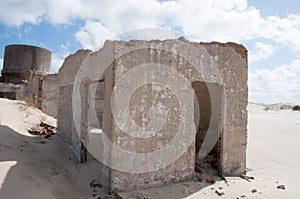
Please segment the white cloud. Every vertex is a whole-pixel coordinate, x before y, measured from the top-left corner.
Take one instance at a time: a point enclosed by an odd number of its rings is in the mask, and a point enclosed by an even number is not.
[[[7,25],[20,25],[25,22],[34,23],[44,20],[53,24],[70,24],[75,19],[80,19],[86,21],[86,25],[79,30],[78,40],[84,46],[93,47],[94,40],[102,40],[108,33],[119,33],[135,29],[144,28],[167,27],[182,31],[187,37],[207,41],[212,40],[224,42],[229,41],[239,42],[259,38],[269,39],[270,41],[289,46],[295,51],[300,51],[300,15],[291,14],[283,18],[276,16],[262,17],[259,10],[253,7],[249,7],[246,0],[213,0],[207,1],[189,0],[167,1],[159,2],[155,0],[115,0],[113,3],[109,0],[92,0],[88,1],[84,0],[31,0],[27,1],[23,0],[2,0],[0,3],[0,23]],[[104,30],[104,33],[98,32],[94,38],[96,29]],[[89,35],[92,39],[87,41]],[[96,26],[93,31],[92,25]]]
[[[92,22],[90,21],[86,23],[84,27],[83,27],[77,32],[76,32],[75,36],[77,40],[81,44],[83,48],[88,49],[94,50],[98,49],[102,45],[105,40],[110,38],[115,35],[113,34],[115,33],[110,32],[109,29],[104,26],[101,22],[96,22],[98,21]]]
[[[51,67],[51,71],[49,72],[53,73],[57,73],[59,69],[62,65],[64,61],[64,58],[60,55],[56,53],[54,53],[53,55],[52,53]]]
[[[158,12],[156,11],[159,7],[160,3],[154,0],[146,0],[142,1],[138,0],[115,0],[113,3],[109,0],[104,0],[100,1],[96,0],[91,0],[87,2],[86,0],[47,0],[47,18],[51,23],[56,24],[66,24],[71,23],[72,20],[77,18],[82,19],[88,21],[96,21],[94,20],[102,21],[105,25],[109,24],[111,30],[120,32],[125,30],[153,26],[157,25],[157,18]]]
[[[87,0],[0,0],[0,23],[9,26],[19,26],[26,22],[36,24],[43,20],[52,24],[71,24],[73,20],[78,19],[82,20],[86,22],[84,26],[79,28],[75,36],[76,40],[85,48],[94,50],[101,44],[103,40],[111,37],[123,32],[141,28],[148,28],[165,27],[181,31],[186,36],[197,40],[212,41],[210,40],[225,42],[230,41],[239,42],[260,39],[266,40],[268,44],[259,42],[255,44],[253,51],[249,51],[249,60],[252,62],[262,59],[268,59],[275,51],[277,45],[287,46],[295,52],[300,52],[300,15],[292,14],[283,17],[275,16],[261,17],[259,9],[247,6],[247,0],[213,0],[207,1],[189,0],[167,1],[160,2],[155,0],[116,0],[112,2],[111,0]],[[300,82],[299,58],[289,64],[278,67],[272,70],[263,69],[249,72],[250,100],[267,102],[272,101],[276,102],[282,99],[285,101],[300,100],[299,95]],[[64,48],[62,45],[60,52],[53,54],[52,66],[54,72],[60,67],[67,53],[62,52]]]
[[[3,60],[4,59],[0,58],[0,73],[3,67]]]
[[[63,7],[60,0],[49,0],[47,16],[51,23],[71,23],[72,19],[79,18],[87,21],[87,24],[81,28],[81,37],[85,37],[84,43],[94,43],[95,39],[100,40],[109,33],[119,33],[140,28],[168,27],[181,30],[187,37],[199,40],[211,41],[210,40],[225,42],[229,41],[240,42],[244,40],[249,40],[257,38],[265,38],[277,43],[287,45],[296,51],[300,51],[300,16],[296,15],[289,15],[285,18],[281,18],[276,16],[262,17],[259,10],[252,7],[248,7],[246,0],[218,0],[204,1],[190,0],[168,1],[160,2],[153,0],[147,0],[143,1],[135,0],[129,0],[125,1],[117,0],[113,4],[107,0],[99,2],[95,0],[88,3],[82,0],[72,0],[64,1]],[[93,22],[96,28],[104,30],[104,35],[100,32],[94,37],[95,33],[90,30]],[[91,40],[87,41],[87,35],[92,35]]]
[[[68,47],[64,45],[60,45],[60,48],[59,53],[54,53],[52,54],[51,67],[51,73],[57,73],[59,69],[62,65],[65,59],[68,55],[70,55],[71,52],[69,51]]]
[[[270,16],[265,19],[262,19],[260,29],[257,30],[256,34],[253,35],[256,37],[260,37],[272,40],[273,41],[281,44],[286,45],[295,51],[299,51],[300,53],[300,15],[291,14],[286,17],[287,18],[282,18],[275,16]]]
[[[256,70],[253,72],[249,72],[249,95],[250,101],[259,102],[270,103],[285,102],[300,103],[300,60],[297,59],[286,65],[284,65],[277,67],[272,70],[263,69],[261,70]]]
[[[269,58],[270,56],[274,54],[274,53],[277,49],[278,48],[272,45],[267,44],[260,42],[256,42],[258,43],[255,43],[254,49],[249,52],[249,61],[252,62],[260,60]]]
[[[200,40],[234,41],[239,42],[241,39],[250,38],[259,28],[261,18],[258,10],[253,8],[247,8],[247,0],[227,0],[222,1],[218,0],[208,1],[187,0],[181,1],[172,1],[158,2],[154,0],[147,0],[143,1],[135,0],[130,0],[126,1],[117,1],[114,5],[110,4],[105,1],[101,6],[102,10],[100,15],[96,5],[92,8],[84,4],[82,10],[89,10],[91,13],[86,13],[80,12],[81,18],[95,19],[101,22],[102,26],[105,26],[105,32],[112,32],[119,33],[140,28],[170,27],[169,28],[182,30],[183,34],[190,38]],[[87,29],[86,25],[80,30],[82,39],[79,42],[86,48],[87,44],[93,43],[98,36],[101,41],[103,37],[99,31],[95,38],[95,32],[91,35]],[[69,12],[63,12],[61,19],[71,19],[64,14]],[[93,17],[89,14],[94,12]],[[96,27],[99,24],[95,23]]]
[[[238,42],[242,39],[249,38],[253,35],[251,34],[256,31],[260,24],[261,17],[257,9],[247,7],[247,2],[242,0],[238,0],[220,1],[216,0],[208,1],[187,0],[178,2],[178,9],[173,14],[171,22],[173,26],[180,26],[185,34],[194,38],[198,38],[202,40],[230,41],[234,41]]]
[[[39,23],[42,19],[42,17],[46,12],[44,1],[42,0],[1,0],[0,3],[0,23],[1,23],[8,26],[20,26],[24,23],[26,22],[35,24]]]

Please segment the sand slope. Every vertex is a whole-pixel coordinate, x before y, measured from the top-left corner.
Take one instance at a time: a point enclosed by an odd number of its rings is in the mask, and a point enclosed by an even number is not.
[[[86,164],[79,164],[69,148],[56,135],[48,139],[32,136],[27,133],[27,129],[43,121],[55,125],[55,119],[48,116],[36,109],[29,107],[22,102],[0,99],[0,198],[26,198],[30,199],[41,198],[92,198],[93,192],[89,185],[92,180],[97,178],[99,173],[96,161],[91,161]],[[300,177],[300,160],[299,156],[300,148],[300,111],[282,110],[273,106],[266,111],[266,105],[249,104],[249,128],[247,156],[247,166],[250,170],[247,175],[255,177],[252,183],[240,178],[227,178],[228,182],[220,180],[215,184],[192,182],[186,182],[164,187],[120,193],[123,198],[243,198],[300,198],[300,189],[298,185]],[[223,196],[218,196],[214,191],[222,187]],[[286,190],[276,189],[279,184],[285,185]],[[256,189],[257,193],[251,193],[252,189]]]
[[[55,126],[56,120],[44,114],[40,111],[34,108],[29,107],[22,102],[0,99],[0,115],[1,119],[0,134],[0,199],[21,198],[27,199],[56,198],[76,198],[81,199],[91,197],[91,191],[89,187],[90,181],[95,177],[93,171],[87,168],[89,166],[90,168],[97,167],[90,164],[84,165],[78,164],[70,149],[55,135],[50,139],[46,139],[32,136],[27,133],[27,129],[43,121],[47,122]]]

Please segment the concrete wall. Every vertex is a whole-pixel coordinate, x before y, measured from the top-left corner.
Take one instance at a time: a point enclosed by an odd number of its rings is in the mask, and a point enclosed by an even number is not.
[[[223,119],[224,120],[222,137],[221,152],[221,174],[225,176],[231,175],[238,176],[245,172],[246,164],[247,131],[247,109],[246,109],[248,101],[248,88],[247,84],[248,78],[247,51],[243,46],[231,43],[224,44],[216,43],[204,44],[212,57],[217,58],[216,63],[223,77],[225,93],[223,101],[225,102],[225,107]]]
[[[247,52],[243,46],[231,43],[224,44],[218,43],[194,43],[181,39],[179,40],[155,41],[114,41],[106,42],[103,49],[95,53],[80,51],[67,58],[58,75],[59,98],[58,109],[58,128],[63,139],[74,146],[79,142],[74,133],[74,127],[70,104],[75,75],[83,59],[89,54],[87,65],[94,70],[106,64],[110,64],[104,75],[104,85],[100,84],[95,99],[91,99],[89,91],[92,86],[86,83],[80,90],[82,107],[82,126],[80,136],[87,145],[92,145],[96,139],[88,131],[95,121],[86,121],[90,113],[89,109],[92,101],[96,102],[96,111],[98,118],[103,117],[103,132],[117,148],[134,153],[141,153],[145,154],[145,159],[137,159],[125,157],[114,148],[106,148],[102,145],[96,153],[97,156],[104,156],[111,161],[118,160],[115,166],[128,166],[128,172],[102,166],[101,182],[111,190],[125,190],[157,186],[190,179],[194,172],[195,159],[198,155],[195,145],[196,133],[198,145],[202,143],[205,138],[208,124],[212,127],[212,135],[221,135],[214,146],[218,160],[218,167],[221,174],[226,176],[230,175],[237,176],[245,172],[246,163],[247,124]],[[133,92],[129,99],[124,98],[122,92],[112,95],[113,91],[117,85],[125,90],[136,83],[142,82],[151,76],[155,76],[150,69],[143,74],[136,75],[119,85],[119,83],[127,72],[149,63],[153,63],[167,66],[179,72],[181,76],[189,81],[188,87],[178,83],[174,88],[186,93],[183,106],[171,90],[160,85],[147,84],[140,87]],[[150,122],[149,115],[151,106],[161,106],[167,113],[168,122],[157,135],[149,138],[140,138],[129,136],[120,128],[112,114],[112,107],[119,107],[119,116],[124,114],[122,107],[125,107],[129,101],[129,110],[131,119],[139,126],[146,126]],[[174,139],[174,135],[180,123],[191,128],[183,129],[181,137],[173,152],[181,150],[180,146],[186,146],[186,150],[179,151],[177,159],[165,167],[147,172],[136,173],[140,160],[151,167],[152,162],[147,158],[146,154],[154,151],[158,151]],[[198,107],[203,114],[200,118],[200,131],[195,129],[194,99],[193,95],[196,90],[196,98],[203,103]],[[206,82],[209,89],[210,98],[205,97],[202,92],[207,93],[207,88],[194,82]],[[191,134],[195,135],[190,144],[186,137]],[[103,77],[95,77],[91,81],[100,81]],[[113,62],[107,63],[108,58],[113,58]],[[165,155],[161,160],[169,157]],[[171,73],[167,75],[175,75]]]
[[[75,128],[73,120],[72,104],[72,100],[73,84],[78,70],[82,62],[92,51],[86,50],[80,50],[73,54],[67,57],[62,66],[59,70],[58,76],[56,77],[57,83],[58,100],[57,101],[57,119],[58,135],[66,142],[72,146],[79,160],[80,158],[80,151],[81,145],[80,140]]]
[[[31,81],[26,83],[21,84],[7,83],[0,83],[0,92],[9,92],[16,93],[16,99],[19,100],[25,101],[29,104],[38,108],[41,108],[41,105],[40,107],[42,101],[41,90],[42,84],[40,79],[35,79]]]
[[[40,79],[33,79],[33,80],[28,82],[26,92],[26,97],[25,101],[29,104],[38,108],[42,107],[41,106],[41,97],[43,97],[39,94],[42,94],[39,92],[42,85]]]
[[[27,86],[23,84],[19,84],[5,83],[0,83],[0,93],[2,92],[6,93],[8,92],[12,93],[16,93],[16,100],[21,100],[25,101],[26,99],[26,90]]]
[[[150,122],[149,117],[149,108],[153,105],[160,105],[167,113],[167,123],[159,133],[160,136],[155,136],[146,139],[142,138],[135,138],[128,135],[119,128],[114,120],[112,123],[112,140],[113,144],[127,151],[138,153],[147,153],[163,149],[165,145],[172,141],[177,132],[182,114],[182,109],[187,109],[192,108],[190,113],[193,113],[193,107],[180,107],[178,100],[172,91],[158,85],[147,85],[136,90],[130,100],[129,110],[133,113],[131,117],[139,126],[145,126],[145,122]],[[124,190],[157,186],[191,179],[194,172],[195,158],[195,145],[193,141],[190,146],[187,146],[187,151],[180,151],[181,154],[166,154],[166,157],[160,157],[165,159],[167,156],[178,155],[177,160],[169,165],[156,171],[141,173],[135,173],[134,163],[132,166],[132,173],[111,170],[111,186],[113,190]],[[129,52],[115,61],[114,72],[114,86],[118,83],[125,73],[130,70],[143,64],[152,63],[157,63],[171,67],[178,71],[187,79],[198,78],[194,68],[184,60],[168,52],[152,49],[151,45],[159,44],[159,42],[152,42],[139,41],[135,42],[116,42],[116,49],[119,51],[145,45],[145,49]],[[187,93],[193,94],[192,88],[187,88],[183,85],[178,85],[177,89]],[[140,79],[146,79],[148,75],[151,75],[150,71],[143,75],[132,77],[131,81],[134,82]],[[185,121],[185,125],[193,126],[193,114],[189,114]],[[175,147],[187,144],[185,139],[181,139],[180,143]],[[189,105],[193,104],[193,98],[185,98]],[[165,48],[174,44],[171,42],[164,42]],[[127,164],[131,162],[144,161],[131,159]],[[126,164],[124,159],[121,164]],[[123,98],[117,95],[116,98]],[[184,135],[189,132],[183,132]],[[123,99],[124,102],[128,99]],[[145,154],[145,159],[148,157]],[[117,156],[117,154],[112,155]]]
[[[45,76],[43,80],[42,91],[42,110],[47,114],[53,117],[57,118],[57,112],[58,94],[58,89],[57,80],[58,74],[51,74],[46,76]]]
[[[210,94],[217,104],[212,111],[217,114],[209,121],[216,134],[221,134],[221,141],[219,160],[220,173],[224,175],[239,175],[245,171],[246,155],[247,125],[247,113],[246,109],[247,103],[247,53],[244,47],[234,44],[221,44],[217,43],[205,44],[196,44],[184,40],[180,41],[164,41],[166,42],[154,41],[149,42],[143,41],[116,42],[116,49],[122,52],[129,51],[124,55],[115,61],[114,72],[114,85],[130,70],[143,64],[150,63],[157,63],[169,66],[180,72],[183,76],[191,82],[196,81],[203,81],[203,78],[187,60],[191,60],[194,65],[200,64],[200,73],[207,74],[205,82],[214,83],[219,86],[212,89],[214,91]],[[194,172],[195,145],[193,143],[175,162],[168,166],[157,171],[139,174],[122,172],[115,170],[111,170],[111,188],[117,190],[122,190],[155,186],[188,179]],[[159,149],[164,144],[169,142],[173,133],[176,129],[176,124],[181,113],[169,111],[170,115],[171,121],[161,132],[164,136],[159,138],[155,137],[150,139],[135,139],[122,132],[113,120],[112,139],[113,143],[120,148],[134,152],[147,152]],[[131,117],[138,124],[143,125],[142,120],[148,120],[147,115],[149,111],[149,100],[141,100],[151,98],[151,88],[145,88],[136,91],[136,100],[132,95],[130,109],[134,110],[135,114]],[[180,109],[176,103],[176,98],[169,93],[162,87],[158,96],[165,96],[169,100],[161,101],[152,99],[152,104],[162,103],[168,110]],[[214,71],[209,67],[214,64],[219,71],[222,78],[220,82],[214,79]],[[142,75],[136,76],[130,81],[136,81],[140,78],[148,78]],[[194,115],[190,115],[186,122],[190,121],[194,119]],[[143,51],[137,47],[143,46]],[[200,120],[201,125],[206,122]],[[140,50],[131,51],[131,49],[138,49]],[[140,112],[137,110],[145,110]]]

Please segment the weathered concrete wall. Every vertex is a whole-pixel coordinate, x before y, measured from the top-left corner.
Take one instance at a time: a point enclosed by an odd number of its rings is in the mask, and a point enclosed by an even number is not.
[[[31,105],[37,107],[39,107],[39,98],[43,97],[39,95],[39,90],[42,85],[40,79],[33,79],[33,80],[28,82],[27,86],[26,95],[26,102]]]
[[[80,66],[83,61],[91,52],[90,50],[78,50],[77,52],[68,56],[64,62],[62,66],[59,70],[58,75],[58,83],[59,87],[61,85],[73,84],[78,70]]]
[[[74,132],[74,127],[71,106],[65,103],[72,102],[71,96],[75,75],[83,59],[89,54],[89,62],[92,67],[102,67],[107,64],[111,64],[104,75],[104,85],[100,84],[95,98],[91,100],[89,91],[80,90],[82,101],[83,110],[81,123],[87,126],[83,132],[89,135],[80,135],[88,145],[92,145],[96,139],[88,132],[89,126],[93,126],[96,121],[84,121],[89,117],[91,101],[95,101],[98,120],[103,116],[103,132],[117,148],[136,154],[140,153],[145,154],[144,159],[137,159],[125,157],[114,148],[100,148],[96,155],[104,156],[112,160],[118,160],[115,166],[127,166],[129,170],[123,171],[103,166],[103,173],[101,180],[110,190],[124,190],[157,186],[180,181],[190,179],[194,172],[195,160],[199,146],[195,147],[195,140],[197,132],[197,144],[201,145],[205,137],[208,125],[212,126],[212,134],[222,136],[216,140],[216,147],[219,170],[222,175],[238,175],[243,174],[246,164],[247,118],[247,52],[244,47],[231,43],[224,44],[216,43],[194,43],[181,39],[179,40],[155,41],[108,41],[100,52],[107,51],[103,58],[112,57],[116,59],[111,63],[106,63],[106,60],[96,60],[98,52],[90,54],[81,51],[67,58],[61,70],[58,78],[59,86],[59,99],[63,96],[58,105],[58,129],[63,139],[74,146],[79,141]],[[128,72],[150,63],[169,67],[176,71],[189,82],[189,86],[178,84],[173,87],[187,94],[182,107],[173,91],[159,84],[145,84],[134,91],[129,99],[123,98],[122,92],[112,95],[113,91]],[[124,132],[113,117],[112,112],[112,107],[119,107],[117,115],[124,115],[123,108],[129,102],[128,110],[131,118],[138,126],[143,127],[151,122],[149,113],[152,107],[161,107],[166,112],[167,122],[156,136],[141,138],[130,136]],[[183,129],[181,138],[170,155],[178,156],[174,162],[161,168],[147,172],[137,172],[140,160],[151,167],[152,160],[147,158],[147,154],[161,149],[175,138],[174,134],[181,123],[191,128],[189,130]],[[151,76],[155,76],[148,67],[146,73],[136,75],[119,85],[125,92],[130,86],[146,80]],[[199,100],[200,118],[200,131],[195,129],[194,98],[190,97],[195,92]],[[208,93],[202,84],[198,85],[192,82],[206,82],[209,89],[210,99],[200,92]],[[190,144],[186,138],[191,133],[195,136]],[[176,150],[181,149],[180,146],[187,146],[186,150],[181,150],[178,154],[174,154]],[[171,79],[167,84],[168,86],[177,81]],[[84,88],[89,89],[94,86],[86,84]],[[94,81],[100,81],[101,77],[95,77]],[[184,121],[182,121],[182,114],[185,114]],[[161,156],[161,160],[169,157]],[[172,72],[165,75],[174,75]]]
[[[129,110],[133,113],[131,117],[138,125],[143,126],[150,122],[149,113],[150,106],[160,105],[168,113],[166,116],[168,121],[161,131],[159,132],[159,136],[155,136],[146,139],[142,138],[134,138],[121,130],[113,120],[112,141],[116,146],[128,151],[136,153],[147,153],[163,149],[165,145],[172,141],[177,133],[182,113],[184,107],[180,107],[178,100],[172,91],[158,85],[146,85],[134,92],[130,100]],[[143,173],[134,173],[134,166],[131,173],[123,172],[115,170],[111,170],[111,186],[113,190],[124,190],[157,186],[181,181],[190,179],[194,173],[195,157],[195,145],[193,141],[185,152],[180,151],[182,155],[178,155],[177,160],[164,168],[155,171]],[[144,64],[151,63],[155,63],[168,66],[178,71],[188,80],[200,78],[193,67],[185,60],[167,51],[152,49],[151,45],[161,44],[158,42],[148,42],[139,41],[135,42],[116,42],[116,49],[121,51],[127,48],[134,48],[140,45],[145,45],[146,49],[141,49],[127,53],[123,56],[116,60],[114,68],[114,86],[118,83],[124,74],[135,67],[138,67]],[[193,125],[193,110],[186,119],[186,125]],[[143,75],[132,77],[131,81],[134,82],[140,79],[146,79],[148,74],[151,75],[150,73],[146,73],[144,77]],[[185,88],[184,85],[179,85],[178,90],[185,92],[193,92],[192,88]],[[165,48],[174,44],[164,42]],[[193,105],[193,99],[185,99]],[[177,145],[186,144],[183,138],[181,142]],[[140,161],[142,160],[128,160],[127,164],[130,162]],[[176,155],[178,154],[165,154],[168,156]],[[117,98],[122,96],[114,96]],[[189,132],[182,132],[184,134]],[[128,99],[122,99],[125,101]]]
[[[57,119],[58,135],[66,142],[72,146],[78,158],[80,159],[80,149],[81,145],[80,140],[75,128],[73,120],[72,104],[72,100],[73,84],[78,70],[82,62],[92,51],[86,50],[80,50],[73,54],[68,56],[60,69],[57,78],[57,87],[58,97],[57,110]]]
[[[57,80],[58,74],[51,74],[46,76],[45,76],[43,80],[42,91],[42,110],[47,114],[53,117],[57,118],[57,113],[58,95],[58,89]]]
[[[59,98],[57,106],[58,108],[57,117],[58,135],[66,142],[71,145],[73,145],[78,156],[80,150],[80,146],[78,146],[78,142],[74,142],[74,136],[75,136],[79,137],[76,135],[75,127],[73,121],[72,106],[72,102],[70,98],[71,98],[73,90],[73,86],[74,85],[70,84],[68,85],[60,86],[58,92],[58,98]]]
[[[39,108],[39,103],[40,105],[42,99],[41,98],[39,91],[39,89],[42,85],[41,86],[41,81],[38,79],[34,79],[34,80],[27,83],[20,84],[8,83],[0,83],[0,92],[15,92],[16,94],[16,99],[19,100],[25,101],[29,104],[38,108]]]
[[[222,100],[225,102],[225,108],[223,118],[224,122],[223,127],[221,150],[221,171],[222,175],[226,176],[230,175],[237,176],[245,172],[246,164],[247,131],[247,109],[246,109],[248,101],[248,88],[247,84],[248,76],[247,53],[246,49],[243,46],[232,43],[223,44],[217,43],[210,44],[204,44],[212,57],[217,58],[216,61],[217,66],[223,77],[224,81],[225,99]]]
[[[172,41],[153,41],[149,42],[143,41],[116,42],[116,49],[122,52],[129,50],[125,55],[115,61],[114,72],[114,85],[131,69],[149,63],[156,63],[166,65],[178,71],[187,79],[191,82],[196,81],[203,81],[203,78],[187,60],[192,60],[193,65],[200,64],[200,73],[207,76],[205,82],[219,84],[210,94],[212,98],[218,106],[214,106],[217,117],[209,120],[216,134],[222,134],[221,141],[220,167],[220,172],[224,175],[239,175],[244,172],[246,160],[247,120],[247,113],[246,109],[247,101],[247,55],[243,47],[233,44],[227,44],[227,45],[215,43],[209,45],[192,43],[184,40],[180,42]],[[130,110],[134,110],[131,116],[136,123],[143,126],[143,121],[149,120],[148,115],[150,105],[161,103],[165,108],[170,110],[170,126],[166,125],[162,131],[162,138],[152,137],[149,139],[137,139],[129,136],[120,130],[113,120],[112,140],[115,145],[125,150],[135,152],[150,152],[158,149],[170,141],[179,121],[175,116],[180,116],[181,112],[174,112],[172,115],[172,110],[180,110],[175,97],[168,93],[166,89],[162,88],[157,96],[166,96],[167,100],[164,102],[158,99],[154,100],[151,96],[157,94],[150,88],[146,88],[135,91],[135,95],[131,96]],[[111,170],[111,188],[117,190],[124,190],[128,189],[149,187],[188,179],[194,172],[195,145],[193,143],[187,151],[182,154],[174,163],[162,169],[152,172],[140,174],[129,173]],[[215,77],[214,71],[210,67],[213,63],[220,72],[223,81],[218,81]],[[130,52],[130,48],[135,49],[143,45],[149,47]],[[140,78],[148,78],[141,75],[131,79],[132,82],[136,81]],[[186,122],[194,119],[194,115],[190,115]],[[200,126],[206,121],[200,121]]]
[[[25,101],[26,99],[26,85],[22,84],[3,83],[0,83],[0,92],[7,92],[16,93],[16,100],[21,100]]]

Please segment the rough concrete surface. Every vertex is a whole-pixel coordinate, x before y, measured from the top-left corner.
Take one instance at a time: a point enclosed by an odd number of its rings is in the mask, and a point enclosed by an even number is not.
[[[56,79],[57,79],[57,91],[58,97],[57,95],[58,100],[57,107],[57,121],[58,119],[57,125],[59,133],[62,139],[72,146],[78,158],[80,159],[80,151],[81,145],[78,133],[77,133],[74,125],[72,107],[72,99],[73,85],[75,77],[80,66],[82,62],[90,52],[89,50],[80,50],[73,54],[68,56],[60,69]]]
[[[57,118],[57,113],[58,95],[57,76],[59,75],[55,74],[49,74],[51,75],[47,75],[43,80],[42,91],[42,110],[47,114],[53,117]]]
[[[72,147],[79,160],[83,162],[91,158],[103,159],[99,165],[101,171],[99,175],[101,183],[110,191],[120,191],[153,187],[191,179],[195,171],[195,166],[201,159],[205,160],[207,153],[216,161],[215,169],[223,176],[238,176],[245,172],[246,164],[247,124],[247,102],[248,98],[247,75],[247,51],[243,46],[233,43],[200,43],[190,42],[182,38],[174,40],[154,41],[135,40],[127,41],[107,41],[99,51],[93,53],[89,50],[80,50],[66,58],[58,74],[30,80],[25,96],[34,96],[42,106],[44,111],[53,116],[57,116],[58,133],[62,139]],[[47,55],[42,53],[34,53],[38,57],[33,60],[26,60],[26,67],[21,67],[9,56],[4,62],[5,66],[4,71],[12,72],[26,69],[31,67],[33,62]],[[47,68],[42,65],[36,69],[45,72]],[[20,88],[17,94],[21,97],[24,89]],[[91,129],[100,128],[98,133],[92,133]],[[7,90],[5,85],[0,84],[0,90]],[[74,96],[78,97],[77,104],[73,104]],[[201,170],[201,163],[196,167]],[[25,59],[22,54],[20,60]],[[85,148],[91,149],[88,153]],[[111,145],[106,144],[107,139]]]
[[[190,179],[194,172],[195,160],[198,156],[195,145],[201,146],[204,141],[208,126],[212,126],[211,130],[213,135],[220,135],[220,139],[216,140],[216,144],[213,148],[218,162],[217,168],[220,174],[227,176],[231,175],[236,176],[244,173],[246,164],[247,116],[246,106],[247,102],[247,50],[242,46],[231,43],[226,44],[216,43],[192,43],[180,38],[180,40],[154,41],[108,41],[99,52],[92,53],[85,63],[95,70],[106,64],[106,60],[96,58],[106,53],[107,58],[114,56],[114,60],[109,66],[103,77],[95,77],[90,81],[99,81],[104,77],[105,87],[104,105],[95,106],[103,110],[103,131],[114,145],[123,150],[135,153],[144,153],[145,159],[131,159],[121,155],[119,150],[112,149],[108,154],[103,148],[96,152],[99,156],[107,155],[113,159],[117,158],[116,167],[133,167],[128,172],[110,168],[105,170],[106,182],[111,190],[125,190],[157,186]],[[172,91],[164,86],[152,84],[145,84],[134,91],[128,100],[120,93],[112,94],[117,85],[124,90],[133,85],[143,81],[151,76],[151,70],[143,74],[137,75],[119,85],[119,81],[131,70],[153,62],[160,67],[167,66],[175,70],[188,80],[190,86],[177,85],[173,87],[189,95],[196,91],[196,96],[200,103],[199,107],[201,115],[199,129],[195,128],[194,98],[187,98],[184,106],[180,107],[178,100]],[[113,117],[111,107],[120,107],[118,116],[124,114],[123,107],[129,105],[129,114],[134,123],[141,127],[146,126],[151,122],[149,114],[151,106],[159,105],[166,113],[168,122],[156,136],[140,138],[133,137],[125,133]],[[165,167],[152,171],[141,173],[135,173],[139,168],[138,161],[145,162],[150,168],[152,163],[147,160],[147,153],[159,150],[174,139],[174,133],[181,121],[184,125],[193,126],[187,133],[184,129],[181,135],[197,135],[197,142],[189,143],[185,136],[180,139],[174,150],[181,150],[180,146],[186,146],[186,150],[179,152],[175,161]],[[80,93],[84,103],[89,103],[89,97],[83,96],[91,96],[88,90]],[[81,136],[88,145],[92,142],[88,130],[83,130],[87,135]],[[85,120],[88,116],[82,116],[82,124],[86,124]],[[209,97],[200,93],[209,90]],[[82,104],[82,109],[89,109],[90,106]],[[201,89],[203,83],[209,89]],[[184,115],[184,121],[179,119]],[[88,84],[84,87],[88,89]],[[87,124],[84,128],[89,128]],[[161,160],[169,156],[164,156]]]

